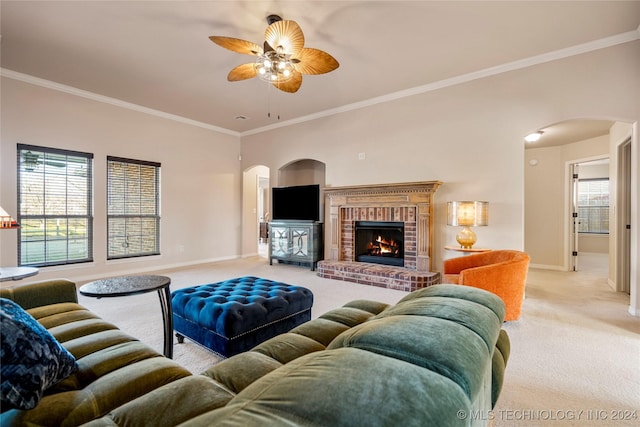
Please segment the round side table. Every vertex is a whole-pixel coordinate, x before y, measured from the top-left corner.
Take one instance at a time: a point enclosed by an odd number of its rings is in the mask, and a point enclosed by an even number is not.
[[[109,278],[90,282],[80,287],[79,292],[84,296],[100,298],[107,297],[117,297],[141,294],[154,291],[158,291],[162,312],[164,328],[164,355],[168,358],[172,358],[173,352],[173,341],[172,337],[173,327],[173,319],[170,292],[170,287],[171,279],[165,276],[149,275],[141,275],[137,276],[125,276]]]

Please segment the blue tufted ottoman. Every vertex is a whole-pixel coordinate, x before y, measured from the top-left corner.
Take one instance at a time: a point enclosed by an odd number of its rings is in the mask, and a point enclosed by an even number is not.
[[[223,356],[228,357],[248,350],[268,339],[285,332],[300,324],[310,320],[314,294],[306,288],[255,277],[248,276],[215,283],[176,290],[172,294],[173,323],[176,334],[180,343],[187,337]]]

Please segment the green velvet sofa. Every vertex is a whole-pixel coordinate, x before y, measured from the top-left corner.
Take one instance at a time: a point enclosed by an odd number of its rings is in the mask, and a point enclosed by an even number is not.
[[[195,375],[78,305],[74,282],[54,280],[0,290],[0,296],[14,300],[46,327],[76,358],[79,370],[50,388],[35,409],[2,411],[1,426],[37,425],[142,426],[281,426],[451,426],[486,425],[501,390],[510,347],[509,339],[502,327],[505,311],[504,303],[498,297],[484,290],[454,285],[436,285],[412,292],[394,306],[367,300],[356,300],[271,339],[246,352],[224,360],[199,375]]]

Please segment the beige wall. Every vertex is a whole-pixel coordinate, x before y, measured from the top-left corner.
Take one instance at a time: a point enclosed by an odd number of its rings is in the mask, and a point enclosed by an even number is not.
[[[278,170],[278,181],[272,186],[289,186],[302,185],[319,184],[322,188],[325,184],[325,166],[323,163],[307,159],[301,159],[285,166]]]
[[[579,253],[587,253],[604,254],[608,254],[609,250],[609,234],[581,234],[579,237]]]
[[[479,247],[525,249],[525,170],[524,135],[547,125],[574,118],[616,118],[634,123],[639,118],[637,100],[630,90],[637,82],[640,42],[634,42],[528,68],[359,109],[257,134],[242,137],[243,165],[265,164],[274,170],[296,159],[313,158],[326,163],[326,185],[334,186],[430,180],[440,180],[444,183],[435,195],[435,268],[440,270],[442,259],[449,256],[442,247],[455,241],[456,228],[445,226],[446,200],[487,200],[490,204],[489,226],[475,229]],[[562,224],[551,224],[553,242],[541,240],[536,244],[545,250],[538,263],[562,266]],[[554,174],[562,174],[564,160],[574,154],[569,152],[562,157],[550,151],[547,161],[555,163]],[[557,218],[562,221],[561,187],[557,190]],[[562,176],[555,177],[544,175],[544,179],[562,182]],[[359,160],[358,153],[365,153],[365,160]]]
[[[600,158],[608,157],[609,137],[603,136],[558,147],[532,148],[525,150],[525,251],[531,255],[531,264],[537,267],[560,270],[567,270],[569,266],[569,231],[570,199],[569,186],[569,164]],[[589,251],[579,245],[579,251]],[[535,161],[535,165],[531,166],[531,161]]]
[[[22,143],[94,153],[94,262],[70,266],[43,268],[37,278],[65,277],[80,280],[235,257],[240,256],[241,200],[240,142],[239,138],[56,91],[2,77],[1,95],[2,121],[0,158],[0,205],[16,214],[16,143]],[[161,255],[128,260],[106,261],[106,155],[161,162]],[[0,266],[14,266],[17,262],[17,231],[4,229],[0,235]]]

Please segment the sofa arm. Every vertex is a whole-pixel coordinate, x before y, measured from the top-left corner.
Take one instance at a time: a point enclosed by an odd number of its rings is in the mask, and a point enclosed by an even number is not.
[[[66,279],[54,279],[22,285],[17,285],[0,289],[0,297],[12,300],[26,310],[37,307],[58,303],[71,302],[78,303],[76,284]]]

